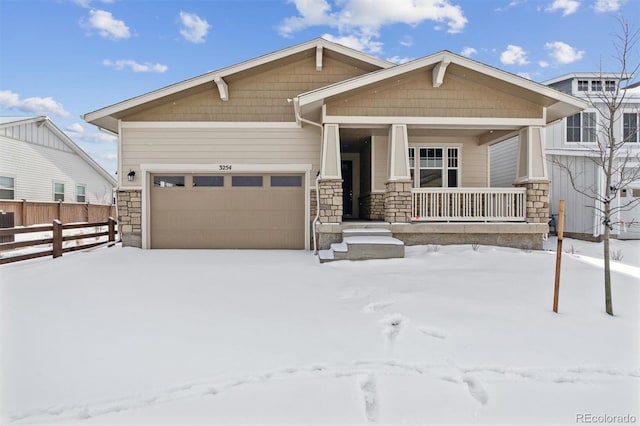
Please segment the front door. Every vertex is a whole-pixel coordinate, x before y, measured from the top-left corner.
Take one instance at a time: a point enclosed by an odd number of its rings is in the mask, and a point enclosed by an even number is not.
[[[341,160],[341,167],[343,182],[343,216],[347,218],[352,218],[354,214],[353,209],[353,160]]]

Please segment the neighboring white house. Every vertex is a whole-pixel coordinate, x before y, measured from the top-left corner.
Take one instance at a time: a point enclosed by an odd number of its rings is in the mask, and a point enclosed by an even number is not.
[[[573,189],[568,173],[559,164],[569,165],[574,175],[576,187],[600,192],[605,182],[605,175],[590,158],[597,148],[597,135],[602,131],[603,103],[599,102],[598,93],[614,90],[625,83],[631,76],[621,79],[620,74],[610,73],[581,72],[568,74],[549,80],[542,83],[560,91],[589,101],[591,106],[585,110],[548,125],[546,129],[546,148],[547,164],[550,181],[550,213],[557,216],[559,200],[565,199],[565,232],[571,236],[588,239],[599,239],[605,232],[600,215],[594,207],[594,200]],[[625,104],[615,119],[614,136],[617,141],[626,140],[626,148],[617,161],[621,161],[625,156],[633,160],[628,163],[629,168],[639,167],[640,137],[638,130],[640,123],[640,87],[625,89]],[[491,186],[499,187],[510,186],[509,177],[513,175],[510,169],[515,167],[510,159],[517,157],[517,137],[503,143],[493,146],[490,154],[492,167]],[[622,239],[640,239],[640,203],[633,208],[622,211],[613,219],[614,227],[613,234]],[[617,198],[612,201],[613,206],[620,206],[640,197],[640,181],[620,190]]]
[[[75,202],[99,204],[113,204],[113,192],[116,185],[116,180],[79,147],[46,116],[35,117],[0,117],[0,200],[54,201]]]

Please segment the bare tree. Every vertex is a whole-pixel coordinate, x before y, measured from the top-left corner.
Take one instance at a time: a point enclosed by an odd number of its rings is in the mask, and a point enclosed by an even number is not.
[[[632,183],[640,182],[640,154],[630,148],[629,142],[638,142],[638,102],[635,105],[636,118],[632,127],[625,126],[626,131],[619,133],[622,127],[623,109],[627,112],[630,108],[628,91],[620,87],[623,81],[629,82],[640,67],[636,50],[640,35],[639,30],[632,29],[624,19],[618,18],[620,33],[616,35],[613,44],[615,48],[616,59],[619,63],[619,69],[616,73],[618,82],[614,85],[608,85],[606,80],[600,82],[601,86],[596,92],[586,93],[589,102],[599,110],[598,126],[595,135],[595,144],[589,144],[587,156],[593,163],[605,181],[603,186],[595,185],[584,186],[577,178],[578,174],[569,162],[554,161],[568,176],[574,190],[593,201],[592,207],[599,215],[604,226],[604,265],[605,307],[608,314],[613,316],[610,263],[610,235],[617,225],[614,218],[622,211],[630,210],[640,202],[640,198],[628,197],[623,199],[617,196]]]

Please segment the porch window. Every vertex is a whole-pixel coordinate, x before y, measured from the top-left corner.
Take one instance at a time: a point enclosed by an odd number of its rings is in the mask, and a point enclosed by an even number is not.
[[[409,152],[410,172],[414,187],[418,188],[433,187],[457,187],[459,180],[459,148],[429,147],[410,147]]]
[[[638,132],[639,128],[640,114],[636,113],[623,113],[623,142],[639,142],[639,137]]]
[[[582,112],[566,118],[566,138],[567,142],[596,142],[596,112]]]

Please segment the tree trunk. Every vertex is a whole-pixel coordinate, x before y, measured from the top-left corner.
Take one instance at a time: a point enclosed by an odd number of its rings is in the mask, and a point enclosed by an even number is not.
[[[612,299],[611,284],[610,261],[610,228],[607,226],[605,226],[604,237],[604,272],[605,294],[605,306],[607,314],[613,316]]]

